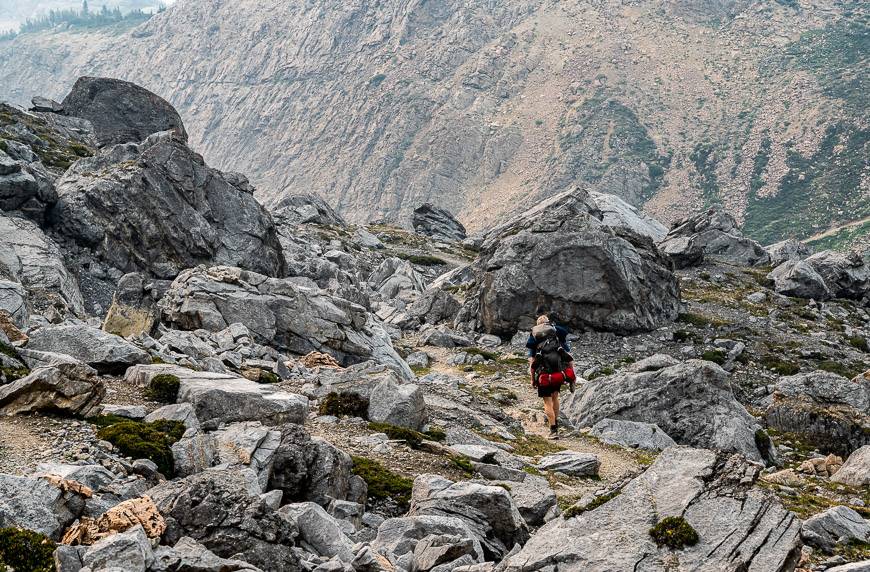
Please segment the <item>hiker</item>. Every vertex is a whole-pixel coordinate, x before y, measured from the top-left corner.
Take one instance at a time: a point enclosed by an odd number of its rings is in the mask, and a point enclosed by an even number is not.
[[[554,323],[548,315],[542,313],[538,318],[526,344],[529,354],[529,372],[533,386],[537,389],[539,397],[543,398],[545,413],[549,421],[551,439],[558,439],[559,396],[562,385],[567,381],[571,392],[574,393],[576,377],[573,368],[573,357],[569,354],[570,347],[567,341],[568,330]]]

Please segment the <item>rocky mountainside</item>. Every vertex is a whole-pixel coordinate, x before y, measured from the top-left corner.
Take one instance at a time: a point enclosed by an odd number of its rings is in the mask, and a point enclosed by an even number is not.
[[[569,189],[471,239],[449,213],[421,204],[415,232],[384,224],[353,226],[317,196],[295,194],[266,209],[243,174],[216,170],[188,147],[179,114],[165,100],[130,82],[82,77],[64,99],[64,113],[0,107],[0,570],[71,572],[468,572],[737,570],[791,572],[856,572],[870,564],[870,254],[813,251],[795,240],[765,248],[741,233],[733,216],[716,206],[666,228],[617,196]],[[531,383],[525,343],[539,304],[569,331],[576,384],[565,387],[554,427]]]
[[[134,81],[162,94],[180,110],[190,132],[191,146],[217,167],[247,173],[266,202],[302,192],[323,196],[353,223],[385,218],[409,228],[412,210],[426,201],[453,212],[470,231],[481,231],[504,214],[576,185],[617,195],[669,222],[721,200],[748,235],[766,244],[795,235],[831,247],[862,239],[870,228],[866,110],[867,6],[864,2],[776,0],[660,0],[641,2],[567,0],[562,2],[453,0],[446,2],[285,3],[268,0],[212,1],[188,0],[123,35],[65,32],[26,34],[0,45],[0,97],[25,105],[35,92],[58,99],[78,75],[110,75]]]

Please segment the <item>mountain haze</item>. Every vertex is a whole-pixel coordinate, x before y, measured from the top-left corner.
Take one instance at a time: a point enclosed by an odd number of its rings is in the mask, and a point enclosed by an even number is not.
[[[250,175],[264,201],[303,191],[322,195],[350,220],[358,222],[386,217],[405,224],[412,209],[425,201],[450,209],[471,230],[480,230],[507,212],[576,185],[619,195],[667,221],[721,200],[749,235],[768,243],[791,235],[803,238],[870,217],[866,118],[867,8],[858,2],[733,1],[565,2],[483,0],[289,3],[266,0],[234,2],[187,0],[124,35],[62,32],[25,35],[0,45],[0,97],[24,104],[34,93],[61,98],[78,75],[106,75],[134,81],[167,98],[183,116],[194,147],[216,166]],[[854,235],[866,232],[859,224],[848,228]]]

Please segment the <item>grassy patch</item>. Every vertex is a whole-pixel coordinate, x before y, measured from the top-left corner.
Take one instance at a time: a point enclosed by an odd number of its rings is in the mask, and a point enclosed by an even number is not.
[[[715,363],[719,365],[723,365],[727,360],[727,352],[721,349],[712,349],[702,352],[701,359]]]
[[[865,337],[856,335],[849,338],[849,344],[853,347],[861,351],[866,353],[870,353],[870,345]]]
[[[800,371],[800,367],[797,363],[788,361],[772,355],[765,355],[760,360],[761,365],[766,368],[775,372],[780,375],[788,376],[796,374]]]
[[[818,363],[817,367],[821,370],[837,374],[850,379],[866,371],[867,369],[867,365],[859,362],[851,363],[833,360],[826,360]]]
[[[508,441],[496,435],[486,434],[485,437],[492,441],[506,443],[510,444],[513,448],[513,453],[519,455],[529,457],[536,457],[550,454],[565,450],[565,448],[541,436],[530,434],[526,434],[519,436],[515,441]]]
[[[170,446],[180,439],[186,429],[183,423],[179,421],[161,420],[149,423],[129,420],[124,420],[103,426],[97,433],[97,437],[113,444],[125,456],[135,459],[146,458],[154,462],[161,473],[170,478],[174,475],[174,464]]]
[[[499,359],[499,355],[498,353],[473,347],[463,349],[467,354],[474,355],[480,355],[485,359],[494,361]]]
[[[686,546],[692,546],[698,542],[698,537],[697,533],[683,517],[671,516],[663,519],[648,531],[658,546],[667,546],[672,549],[680,549]]]
[[[683,323],[690,324],[698,328],[715,327],[721,327],[730,324],[727,321],[717,318],[710,317],[696,312],[686,312],[678,315],[677,321]]]
[[[462,471],[469,475],[474,474],[474,469],[472,464],[470,460],[466,457],[462,455],[452,455],[450,458],[451,463]]]
[[[386,468],[377,461],[363,457],[352,456],[353,463],[352,472],[364,479],[368,486],[368,498],[376,500],[391,500],[397,503],[403,510],[407,510],[413,485],[413,480],[393,472]]]
[[[319,406],[319,413],[322,415],[328,415],[366,418],[369,405],[368,399],[354,392],[330,392],[321,402]]]
[[[180,380],[177,376],[170,374],[160,374],[153,377],[148,386],[143,393],[146,398],[163,403],[175,403],[180,385]]]
[[[9,527],[0,529],[0,570],[12,569],[16,572],[51,572],[55,570],[53,556],[56,545],[51,539],[39,533],[23,529]]]
[[[575,517],[585,512],[593,510],[611,500],[620,494],[621,490],[618,489],[597,497],[587,505],[582,507],[575,504],[564,511],[562,516],[566,519]]]

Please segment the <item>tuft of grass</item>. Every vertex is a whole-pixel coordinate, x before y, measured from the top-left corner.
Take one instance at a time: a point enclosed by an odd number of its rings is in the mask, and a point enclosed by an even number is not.
[[[565,519],[573,518],[585,512],[593,510],[611,500],[620,494],[622,490],[618,489],[597,497],[587,505],[582,507],[578,505],[573,505],[564,511],[562,515]]]
[[[424,433],[433,441],[439,442],[443,442],[446,438],[446,433],[442,427],[436,426],[430,426],[429,430]]]
[[[499,359],[499,354],[495,352],[490,351],[474,347],[466,348],[462,350],[471,355],[479,355],[488,360],[495,361]]]
[[[683,323],[689,324],[699,328],[714,327],[720,327],[729,325],[729,322],[721,319],[709,317],[699,313],[691,312],[686,312],[678,315],[677,321]]]
[[[678,330],[673,333],[673,340],[679,343],[682,343],[693,339],[695,337],[691,333],[685,330]]]
[[[155,463],[162,474],[170,479],[174,474],[174,466],[171,446],[180,439],[186,429],[183,423],[179,421],[161,420],[148,423],[129,420],[125,420],[104,426],[97,433],[97,437],[113,444],[125,456],[135,459],[144,458],[149,459]],[[102,422],[107,422],[106,418],[111,416],[105,416]]]
[[[318,412],[322,415],[328,415],[366,418],[368,413],[369,401],[368,399],[354,392],[343,391],[341,392],[331,392],[321,401]]]
[[[172,374],[160,374],[153,377],[148,386],[143,393],[146,398],[163,403],[175,403],[180,385],[180,379],[176,376]]]
[[[0,570],[13,570],[17,572],[51,572],[55,571],[53,553],[57,544],[45,535],[29,530],[11,527],[0,528]]]
[[[772,355],[765,355],[759,360],[762,366],[775,372],[780,375],[788,376],[797,374],[801,368],[797,363],[787,361]]]
[[[452,455],[450,458],[451,463],[458,468],[467,474],[471,475],[474,474],[474,469],[472,464],[470,460],[466,457],[462,455]]]
[[[715,363],[719,365],[723,365],[727,360],[727,352],[721,349],[711,349],[703,352],[701,358],[704,360],[709,361]]]
[[[853,347],[862,351],[866,353],[870,353],[870,345],[865,337],[856,335],[849,338],[849,344]]]
[[[407,510],[413,485],[413,480],[393,472],[386,468],[377,461],[363,457],[352,456],[352,473],[359,476],[368,484],[368,498],[376,500],[391,500],[397,503],[403,510]]]
[[[529,457],[535,457],[555,453],[564,450],[564,447],[559,446],[554,442],[540,436],[531,434],[525,434],[508,443],[513,447],[513,453],[519,455]],[[504,443],[508,441],[496,435],[488,434],[484,436],[489,440]]]
[[[818,369],[834,373],[850,379],[864,372],[867,368],[865,364],[851,363],[853,364],[832,360],[826,360],[818,363]]]
[[[390,439],[405,441],[411,449],[418,449],[426,436],[417,431],[403,427],[381,422],[370,422],[367,427],[373,431],[387,434]]]
[[[672,549],[680,549],[684,547],[693,545],[698,542],[698,537],[697,533],[683,517],[675,516],[671,516],[663,519],[648,531],[658,546],[667,546]]]

